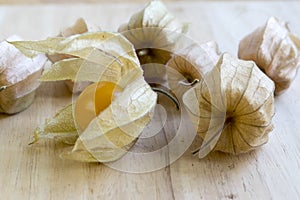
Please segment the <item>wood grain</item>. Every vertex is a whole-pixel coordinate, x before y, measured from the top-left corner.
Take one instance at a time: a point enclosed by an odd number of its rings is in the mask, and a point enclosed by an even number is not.
[[[168,166],[156,171],[138,174],[128,173],[112,169],[102,164],[88,164],[62,160],[58,157],[61,151],[68,146],[51,141],[42,141],[37,144],[28,146],[32,138],[32,133],[35,127],[71,101],[71,95],[67,90],[63,83],[43,83],[38,90],[36,99],[30,108],[19,114],[10,116],[0,114],[0,189],[1,199],[277,199],[300,199],[300,193],[300,123],[298,119],[300,115],[300,79],[299,74],[288,91],[276,99],[276,115],[274,119],[275,129],[270,136],[269,143],[257,150],[247,154],[236,156],[219,153],[213,153],[201,160],[191,155],[190,151],[201,144],[198,140],[177,160]],[[213,40],[217,41],[221,51],[236,55],[239,40],[244,36],[266,21],[268,17],[273,15],[288,21],[293,32],[300,36],[300,2],[282,2],[187,2],[166,3],[171,11],[184,21],[190,22],[190,31],[188,35],[198,42]],[[141,8],[142,4],[121,4],[71,5],[67,7],[63,5],[7,6],[0,6],[1,28],[0,37],[4,39],[13,34],[19,35],[25,39],[41,39],[58,33],[60,29],[71,24],[79,17],[84,17],[87,21],[99,25],[105,30],[116,31],[119,25],[127,21],[132,13]],[[178,113],[171,109],[168,113],[168,120],[163,128],[152,141],[153,147],[141,140],[135,148],[147,150],[166,145],[174,136],[178,127]],[[165,99],[161,99],[160,104],[167,109],[172,104]],[[165,162],[170,163],[171,155],[161,155]],[[131,160],[130,164],[134,167],[143,166],[139,162]],[[189,132],[191,127],[187,126],[185,129]]]

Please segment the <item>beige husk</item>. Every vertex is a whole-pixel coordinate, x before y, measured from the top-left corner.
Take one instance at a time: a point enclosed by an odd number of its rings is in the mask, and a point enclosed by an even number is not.
[[[190,84],[197,79],[200,81],[204,75],[212,69],[216,64],[220,56],[217,43],[213,41],[211,41],[200,45],[196,43],[182,50],[175,55],[168,61],[167,66],[167,72],[168,82],[169,86],[174,93],[178,96],[182,96],[187,90],[192,87],[187,85]]]
[[[154,79],[157,81],[166,80],[166,72],[164,67],[160,67],[156,64],[165,64],[170,59],[171,55],[175,51],[176,44],[180,39],[182,33],[186,33],[188,28],[187,24],[181,22],[173,15],[168,11],[164,4],[160,1],[151,1],[145,8],[138,12],[132,15],[129,22],[119,27],[118,31],[124,35],[134,46],[140,61],[143,66],[145,77],[150,79]]]
[[[291,33],[286,23],[274,17],[271,17],[264,26],[258,28],[253,32],[240,41],[238,54],[239,58],[247,60],[253,60],[275,83],[275,94],[278,95],[287,89],[288,89],[291,83],[295,77],[298,68],[300,64],[300,40],[295,36]]]
[[[61,80],[84,81],[98,82],[100,80],[104,80],[113,82],[117,81],[124,75],[132,70],[140,67],[139,63],[131,43],[119,33],[103,32],[96,32],[92,33],[88,33],[80,34],[63,38],[58,37],[37,41],[24,41],[10,42],[24,54],[29,57],[34,57],[40,53],[55,54],[65,54],[76,58],[69,58],[56,62],[46,71],[42,75],[40,79],[43,81],[57,81]]]
[[[39,85],[38,77],[39,78],[42,72],[43,67],[46,61],[46,56],[41,54],[33,59],[31,59],[25,56],[16,48],[12,45],[5,41],[0,43],[0,50],[1,54],[0,61],[0,86],[8,86],[0,92],[0,112],[4,113],[11,114],[17,113],[25,109],[33,102],[35,95],[35,91]],[[20,38],[16,36],[12,36],[6,40],[20,40]]]
[[[100,115],[92,121],[82,134],[81,133],[72,150],[64,153],[62,156],[64,158],[76,160],[84,162],[108,162],[116,160],[123,156],[134,145],[136,140],[144,128],[150,121],[156,102],[157,94],[152,91],[150,87],[145,81],[142,76],[127,85],[121,95],[116,98],[107,109],[100,113]]]
[[[88,32],[100,31],[101,30],[99,27],[92,25],[87,24],[83,18],[79,18],[75,23],[75,24],[69,27],[64,29],[59,33],[58,37],[68,37],[73,35],[80,34]],[[84,90],[87,86],[91,84],[91,82],[84,81],[82,82],[75,82],[71,80],[66,80],[64,81],[68,89],[73,93],[78,93]],[[47,56],[52,63],[54,63],[64,59],[72,58],[72,56],[65,54],[55,54],[53,55],[47,55]]]
[[[236,59],[226,53],[222,55],[215,68],[206,74],[200,83],[186,92],[183,97],[183,101],[190,114],[192,120],[200,136],[204,139],[199,152],[199,157],[204,157],[211,151],[220,151],[233,154],[237,154],[247,152],[268,142],[268,134],[273,129],[272,118],[274,114],[274,82],[266,76],[252,61],[245,61]]]
[[[150,120],[157,99],[157,95],[146,82],[143,77],[143,72],[141,68],[133,46],[124,36],[118,33],[102,32],[97,32],[93,33],[86,33],[65,38],[50,38],[40,41],[22,41],[12,43],[26,55],[33,57],[40,52],[55,54],[64,54],[73,56],[76,58],[70,58],[59,61],[53,64],[51,68],[45,72],[41,78],[44,81],[71,80],[97,82],[106,81],[112,82],[124,89],[113,101],[109,106],[90,122],[86,129],[80,132],[73,117],[73,108],[76,103],[76,101],[71,105],[65,107],[54,116],[36,129],[34,134],[35,142],[42,138],[57,139],[74,145],[71,149],[64,151],[62,155],[63,158],[86,162],[107,162],[116,160],[123,156],[135,142],[139,135]]]

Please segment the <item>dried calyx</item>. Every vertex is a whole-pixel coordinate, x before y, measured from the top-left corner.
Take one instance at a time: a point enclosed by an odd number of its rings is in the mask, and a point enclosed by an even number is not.
[[[263,72],[265,72],[275,83],[275,94],[278,95],[287,89],[288,89],[291,83],[295,77],[298,69],[300,65],[300,39],[293,35],[290,31],[286,23],[274,17],[271,17],[264,26],[258,28],[252,33],[247,36],[241,40],[239,47],[239,53],[238,51],[239,58],[247,60],[253,60]]]
[[[63,158],[86,162],[108,162],[116,160],[125,155],[134,144],[144,128],[150,121],[157,98],[157,94],[151,90],[151,88],[144,79],[142,70],[132,44],[119,33],[103,32],[94,32],[75,35],[65,38],[50,38],[40,41],[21,41],[12,43],[26,55],[30,57],[35,57],[40,52],[56,54],[63,54],[76,57],[62,60],[53,64],[51,68],[42,75],[41,81],[56,81],[69,79],[75,81],[89,81],[94,83],[85,89],[78,98],[72,105],[67,106],[61,110],[53,117],[36,129],[35,134],[35,142],[41,138],[46,138],[57,139],[73,145],[71,149],[64,151],[62,155]],[[99,100],[105,102],[105,105],[98,105]]]
[[[180,22],[175,16],[170,13],[161,1],[151,1],[140,11],[132,15],[128,23],[120,26],[118,30],[121,33],[134,45],[137,55],[144,71],[144,77],[147,79],[155,79],[155,82],[161,83],[166,82],[166,71],[165,67],[161,67],[157,64],[165,65],[175,51],[178,42],[182,36],[182,33],[187,33],[187,24]]]
[[[121,26],[118,31],[121,33],[133,44],[135,48],[141,64],[150,63],[158,63],[165,64],[169,59],[171,55],[170,52],[173,52],[173,49],[181,33],[187,32],[187,24],[181,22],[174,16],[168,11],[164,4],[160,1],[151,1],[144,9],[132,15],[128,23]]]
[[[211,41],[200,45],[198,44],[194,44],[180,51],[169,60],[167,64],[168,83],[170,87],[176,95],[181,96],[189,89],[200,81],[204,75],[212,69],[216,64],[220,56],[220,54],[216,42]]]
[[[31,59],[25,56],[16,48],[12,45],[6,41],[0,42],[0,50],[1,54],[0,63],[0,112],[3,113],[12,114],[17,113],[25,109],[33,102],[35,95],[35,91],[39,85],[38,79],[42,73],[43,67],[46,61],[46,56],[41,54],[33,59]],[[6,40],[20,40],[20,38],[16,36],[12,36]]]
[[[69,27],[64,29],[59,33],[58,37],[67,37],[78,34],[83,34],[83,33],[100,31],[101,29],[98,27],[94,25],[90,25],[86,23],[86,22],[83,18],[79,18],[75,23],[75,24]],[[73,93],[78,93],[84,90],[87,86],[91,84],[91,82],[85,81],[79,82],[75,82],[75,83],[71,80],[64,80],[65,83],[69,90]],[[71,58],[75,58],[75,56],[73,56],[66,54],[47,54],[47,56],[52,63],[54,63],[62,60]]]
[[[268,141],[268,135],[273,128],[272,122],[272,118],[274,114],[274,83],[258,68],[254,62],[250,61],[245,61],[234,58],[228,54],[223,54],[215,67],[209,72],[205,76],[200,83],[186,92],[183,97],[183,101],[190,114],[192,120],[198,131],[199,136],[204,139],[200,148],[199,157],[203,157],[212,151],[220,151],[228,153],[237,154],[247,152],[256,148],[264,144]]]

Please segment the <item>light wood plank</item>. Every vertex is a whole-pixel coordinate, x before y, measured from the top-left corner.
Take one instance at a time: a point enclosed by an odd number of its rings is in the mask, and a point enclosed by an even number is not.
[[[50,141],[44,141],[31,146],[26,145],[31,141],[34,128],[48,117],[53,116],[56,111],[71,101],[71,96],[62,83],[45,83],[40,86],[36,100],[28,110],[13,116],[0,115],[0,191],[2,199],[300,199],[300,136],[299,132],[300,100],[299,90],[300,86],[300,79],[299,74],[291,87],[286,93],[276,99],[276,115],[274,121],[276,127],[270,136],[269,143],[256,151],[240,156],[232,156],[220,153],[214,153],[201,160],[196,157],[191,156],[190,151],[200,145],[200,141],[196,140],[192,147],[179,159],[169,166],[153,172],[138,174],[134,174],[117,171],[101,164],[87,164],[61,160],[58,155],[67,146]],[[183,20],[191,23],[189,36],[199,42],[214,40],[218,42],[221,51],[226,51],[236,55],[239,40],[258,26],[264,23],[268,17],[274,15],[288,21],[293,32],[300,36],[300,3],[294,2],[194,2],[185,2],[171,3],[167,2],[168,8]],[[142,4],[121,4],[72,5],[68,6],[51,5],[41,6],[4,6],[0,7],[1,18],[0,22],[1,28],[0,37],[3,39],[13,34],[17,34],[26,39],[40,39],[56,34],[60,29],[71,24],[79,17],[84,17],[90,22],[99,25],[105,30],[115,31],[121,23],[126,22],[132,13],[141,8]],[[134,150],[143,149],[148,151],[163,146],[173,138],[174,131],[179,126],[172,120],[167,122],[164,128],[153,140],[153,148],[140,141]],[[179,114],[171,110],[168,117],[176,119]],[[164,162],[168,163],[172,157],[162,155]],[[132,161],[133,166],[141,163]],[[161,105],[168,101],[161,99]]]

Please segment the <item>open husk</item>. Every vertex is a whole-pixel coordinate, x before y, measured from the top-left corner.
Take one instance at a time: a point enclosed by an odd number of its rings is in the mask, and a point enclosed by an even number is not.
[[[38,41],[24,41],[10,42],[16,47],[25,55],[32,58],[41,53],[46,53],[51,55],[56,54],[65,54],[73,57],[66,59],[54,63],[50,68],[43,73],[40,79],[42,81],[51,81],[70,80],[78,82],[85,81],[97,82],[101,79],[104,81],[109,81],[113,82],[119,80],[120,76],[126,74],[131,70],[140,67],[139,62],[134,51],[132,51],[133,47],[131,43],[119,33],[101,32],[96,32],[92,33],[87,33],[70,36],[66,38],[56,37]]]
[[[275,83],[275,94],[278,95],[287,89],[288,89],[291,83],[294,79],[297,71],[300,65],[300,40],[295,36],[291,33],[286,23],[274,17],[271,17],[264,26],[258,28],[253,32],[240,41],[238,54],[239,58],[247,60],[253,60]]]
[[[237,154],[247,152],[256,148],[264,144],[268,141],[268,135],[273,128],[272,120],[274,113],[274,83],[251,61],[245,61],[237,59],[226,53],[222,55],[215,68],[208,72],[199,84],[189,90],[184,94],[183,99],[184,104],[189,112],[194,125],[197,129],[199,136],[204,139],[199,151],[199,157],[203,157],[212,151],[220,151],[233,154]]]
[[[35,95],[35,91],[38,87],[39,83],[38,79],[42,73],[43,67],[46,61],[46,56],[41,54],[33,59],[31,59],[25,56],[16,48],[12,45],[6,41],[0,42],[0,50],[1,54],[0,59],[0,85],[2,89],[0,92],[0,112],[3,113],[12,114],[17,113],[25,109],[33,102]],[[20,40],[20,38],[16,36],[12,36],[6,40]]]
[[[150,122],[156,103],[157,95],[145,81],[142,76],[141,76],[125,86],[124,90],[121,95],[116,98],[107,109],[100,113],[100,115],[92,121],[86,129],[81,133],[72,150],[63,153],[62,157],[64,158],[76,160],[84,162],[108,162],[116,160],[125,155],[134,144],[138,137],[145,127]]]
[[[44,138],[57,139],[70,144],[75,145],[70,149],[65,150],[62,155],[63,158],[86,162],[107,162],[116,160],[125,155],[132,145],[134,145],[139,135],[150,120],[157,100],[157,95],[151,88],[144,79],[142,70],[132,44],[124,37],[120,33],[100,32],[95,33],[86,33],[65,38],[51,38],[41,41],[26,41],[12,43],[17,47],[25,54],[29,56],[35,56],[38,52],[53,53],[51,54],[61,53],[77,57],[67,59],[54,63],[50,69],[43,74],[40,80],[49,81],[65,80],[99,82],[105,81],[114,83],[124,89],[121,94],[115,98],[108,107],[92,120],[84,130],[79,130],[74,115],[74,107],[76,100],[70,105],[64,108],[53,117],[37,128],[35,132],[35,141]]]

